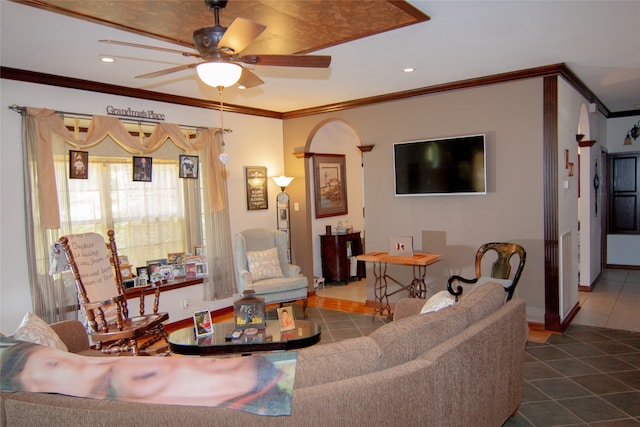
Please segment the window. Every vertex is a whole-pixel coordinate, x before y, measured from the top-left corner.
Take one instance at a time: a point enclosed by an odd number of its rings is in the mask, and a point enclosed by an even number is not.
[[[64,279],[70,275],[59,274],[57,260],[61,255],[54,246],[60,237],[68,234],[95,231],[105,236],[109,228],[115,231],[119,251],[135,266],[145,265],[148,260],[166,258],[169,252],[191,252],[196,245],[205,244],[209,273],[203,283],[203,301],[231,297],[236,290],[226,187],[222,164],[217,161],[222,146],[218,128],[188,128],[169,123],[150,124],[131,122],[104,116],[81,117],[63,116],[53,110],[23,107],[23,142],[25,146],[25,175],[29,196],[27,200],[27,260],[34,313],[48,322],[53,322],[74,316],[74,282]],[[199,157],[200,169],[198,179],[180,179],[178,169],[179,155],[185,153]],[[74,150],[82,163],[69,170],[70,150]],[[146,166],[139,162],[142,156],[152,159],[152,170],[147,174]],[[134,158],[139,161],[135,178],[133,174]]]
[[[128,256],[130,263],[135,266],[144,266],[148,260],[165,258],[170,252],[190,252],[185,237],[185,205],[183,183],[178,174],[178,159],[170,160],[154,159],[151,166],[152,178],[151,182],[133,181],[133,163],[131,157],[126,158],[93,156],[89,153],[88,179],[68,179],[67,185],[69,209],[61,211],[61,223],[73,233],[96,232],[106,236],[107,230],[111,229],[115,231],[119,254]],[[56,159],[56,168],[60,169],[60,176],[69,176],[65,173],[68,163],[68,156]],[[61,200],[65,199],[65,194],[58,194]]]

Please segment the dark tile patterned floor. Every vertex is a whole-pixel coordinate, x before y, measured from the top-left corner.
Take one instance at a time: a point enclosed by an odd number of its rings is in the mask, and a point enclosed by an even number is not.
[[[376,317],[373,321],[371,315],[365,315],[314,307],[308,307],[307,310],[308,319],[318,323],[321,327],[321,337],[320,344],[334,342],[354,337],[367,336],[372,332],[387,323],[387,319],[383,319]],[[298,304],[293,305],[295,318],[302,319],[302,307]]]
[[[527,346],[523,400],[516,415],[507,420],[503,427],[589,426],[597,427],[640,427],[640,333],[578,325],[571,325],[563,335],[551,335],[545,344],[529,342]],[[354,337],[365,336],[386,323],[386,319],[376,318],[374,322],[369,315],[356,314],[313,307],[308,307],[307,312],[309,318],[322,326],[321,343],[328,343]],[[302,318],[301,305],[294,305],[295,318]]]
[[[563,335],[551,335],[545,344],[528,343],[525,364],[525,377],[523,399],[517,414],[506,422],[502,427],[536,426],[588,426],[613,427],[640,426],[640,333],[578,325],[571,325]]]

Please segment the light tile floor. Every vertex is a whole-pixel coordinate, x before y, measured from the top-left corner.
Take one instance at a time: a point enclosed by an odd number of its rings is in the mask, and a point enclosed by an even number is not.
[[[316,289],[316,295],[322,297],[340,299],[364,303],[366,300],[366,279],[362,279],[360,280],[355,280],[350,282],[346,285],[342,284],[326,284],[324,287],[320,286]]]
[[[579,292],[579,299],[581,308],[574,319],[572,324],[593,326],[631,331],[640,332],[640,270],[605,269],[601,277],[592,292]]]

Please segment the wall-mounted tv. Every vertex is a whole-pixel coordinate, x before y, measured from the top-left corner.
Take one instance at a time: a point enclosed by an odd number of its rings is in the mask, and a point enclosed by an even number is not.
[[[394,143],[395,196],[428,195],[447,195],[486,194],[487,190],[486,177],[486,163],[485,134]]]

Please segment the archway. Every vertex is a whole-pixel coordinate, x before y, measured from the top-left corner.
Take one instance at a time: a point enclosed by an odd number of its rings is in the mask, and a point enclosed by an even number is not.
[[[335,230],[339,222],[344,226],[348,225],[352,227],[354,231],[359,231],[364,239],[364,196],[361,152],[357,148],[361,142],[360,136],[352,126],[343,120],[339,119],[329,119],[318,124],[309,135],[305,149],[306,153],[327,154],[340,154],[345,156],[347,181],[346,192],[348,203],[348,211],[346,215],[332,216],[320,218],[316,218],[315,207],[311,202],[307,212],[310,217],[311,231],[313,250],[313,276],[322,276],[322,270],[319,235],[324,234],[326,226],[330,225]],[[311,200],[315,199],[313,164],[313,158],[309,157],[305,168],[308,172],[306,182],[306,192],[311,195]]]

